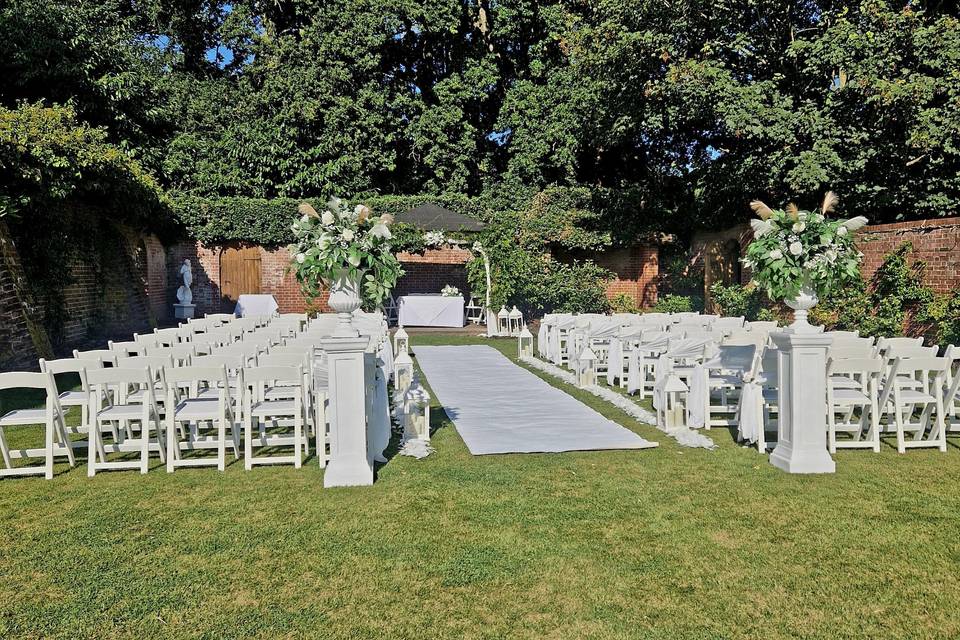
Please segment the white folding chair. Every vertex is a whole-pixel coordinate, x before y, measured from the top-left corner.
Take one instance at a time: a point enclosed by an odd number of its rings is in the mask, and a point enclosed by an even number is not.
[[[892,417],[899,453],[904,453],[907,448],[936,447],[942,452],[946,452],[944,397],[943,392],[949,361],[942,357],[923,356],[919,357],[897,357],[888,373],[880,403]],[[907,434],[912,436],[908,441]]]
[[[52,479],[56,457],[66,457],[71,467],[75,466],[75,457],[65,425],[64,418],[52,372],[7,372],[0,374],[0,391],[41,391],[45,393],[44,408],[19,408],[15,406],[8,408],[0,404],[0,456],[4,467],[0,469],[0,477],[35,475],[43,475],[47,479]],[[11,426],[42,425],[44,430],[44,446],[40,448],[9,448],[5,431]],[[27,464],[15,466],[13,460],[28,460],[41,457],[43,464]],[[5,394],[0,393],[1,404]]]
[[[838,448],[872,448],[875,453],[880,451],[880,414],[879,410],[880,380],[884,365],[879,356],[855,358],[830,358],[827,371],[827,402],[828,450],[834,454]],[[850,434],[851,440],[837,440],[837,432]],[[858,408],[861,415],[856,416]]]
[[[90,426],[88,395],[82,389],[67,389],[60,392],[56,379],[56,375],[75,374],[79,382],[81,373],[86,369],[102,368],[102,363],[98,360],[82,360],[74,358],[65,358],[52,360],[39,359],[40,371],[54,376],[54,384],[58,392],[58,399],[64,415],[68,414],[72,407],[80,407],[80,424],[76,427],[65,427],[69,435],[88,435]],[[72,440],[70,445],[74,448],[83,448],[87,446],[86,440]]]
[[[180,337],[181,331],[179,327],[172,327],[174,328],[159,329],[155,329],[154,332],[160,346],[173,347],[180,344]]]
[[[165,452],[162,443],[163,431],[159,410],[154,393],[155,377],[148,367],[134,369],[113,367],[100,369],[87,369],[81,377],[90,402],[90,433],[88,439],[88,476],[92,477],[100,470],[139,469],[142,474],[148,473],[150,453],[156,451],[161,461],[165,461]],[[107,460],[108,453],[139,453],[139,460]],[[141,389],[144,393],[139,401],[132,402],[127,398]],[[105,429],[113,435],[113,443],[105,443],[103,437]]]
[[[127,357],[128,356],[132,356],[145,355],[147,347],[145,343],[133,341],[126,341],[120,342],[108,341],[108,346],[109,350],[119,356]]]
[[[247,368],[242,372],[244,405],[244,418],[245,468],[249,471],[254,465],[294,463],[295,468],[301,468],[305,446],[304,424],[305,420],[303,378],[302,366],[290,367],[263,367]],[[293,388],[294,398],[271,400],[266,398],[267,390],[282,384]],[[255,447],[260,450],[293,446],[293,455],[272,455],[265,453],[254,455]],[[293,432],[289,432],[291,419]]]
[[[166,375],[168,385],[166,407],[166,427],[167,471],[172,472],[178,467],[216,466],[219,471],[224,471],[227,440],[227,429],[230,431],[235,458],[239,458],[239,432],[225,367],[190,367],[167,370]],[[184,457],[182,453],[216,448],[216,457],[195,455]],[[212,394],[201,397],[201,390],[212,390]],[[178,436],[178,425],[182,427],[186,437]]]
[[[113,365],[118,354],[113,350],[89,350],[85,351],[73,350],[73,357],[80,360],[98,362],[100,366]]]
[[[190,343],[182,343],[178,345],[170,347],[147,347],[145,355],[150,356],[156,356],[168,358],[172,360],[173,367],[183,367],[190,366],[192,358],[196,355],[196,346]]]
[[[134,333],[134,342],[148,346],[165,346],[161,344],[161,338],[154,334],[140,334]]]
[[[304,408],[307,419],[306,427],[308,432],[305,441],[308,446],[309,436],[316,436],[318,455],[321,459],[321,467],[325,467],[325,457],[327,441],[326,426],[326,411],[327,395],[326,376],[315,380],[315,375],[321,373],[320,368],[312,367],[309,355],[304,352],[293,352],[289,353],[279,353],[261,354],[257,359],[257,367],[301,367],[303,371],[303,390]],[[270,400],[289,399],[295,397],[295,387],[282,382],[265,390],[265,399]],[[305,455],[309,455],[309,447],[305,446]]]
[[[960,431],[960,347],[949,345],[944,354],[948,361],[948,366],[945,384],[944,406],[946,414],[945,419],[948,434]]]

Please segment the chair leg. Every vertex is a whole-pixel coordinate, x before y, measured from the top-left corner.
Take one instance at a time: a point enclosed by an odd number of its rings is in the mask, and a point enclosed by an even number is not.
[[[56,418],[49,412],[45,427],[45,478],[49,480],[53,479],[54,469],[54,437],[55,427],[54,423]]]
[[[226,420],[225,416],[221,416],[220,420],[218,420],[217,435],[218,433],[217,462],[217,468],[220,472],[225,470],[226,435]]]

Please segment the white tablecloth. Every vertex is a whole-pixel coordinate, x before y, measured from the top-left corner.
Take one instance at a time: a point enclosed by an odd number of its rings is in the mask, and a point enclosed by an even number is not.
[[[275,314],[279,307],[273,295],[267,294],[241,294],[238,299],[235,309],[234,314],[239,317],[252,316],[271,316]]]
[[[465,302],[461,296],[446,297],[439,295],[406,295],[399,298],[398,323],[402,326],[444,327],[463,327]]]

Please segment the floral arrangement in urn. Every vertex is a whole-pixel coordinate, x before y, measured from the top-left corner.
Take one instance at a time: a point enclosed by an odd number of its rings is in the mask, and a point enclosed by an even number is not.
[[[299,218],[291,227],[296,241],[290,248],[292,256],[292,267],[307,297],[316,297],[324,286],[330,290],[329,305],[341,315],[340,335],[356,335],[349,327],[349,315],[363,304],[375,308],[386,299],[403,271],[390,246],[392,217],[389,213],[376,217],[368,206],[361,204],[351,208],[348,203],[338,198],[332,198],[323,212],[319,213],[309,203],[301,203],[298,208]]]
[[[759,218],[750,221],[755,237],[747,249],[743,264],[753,270],[753,279],[774,300],[783,300],[796,311],[797,325],[806,325],[807,311],[817,304],[818,297],[856,280],[859,276],[859,264],[862,256],[853,243],[852,233],[866,224],[867,219],[861,216],[846,220],[830,219],[826,216],[836,208],[838,198],[833,191],[826,193],[819,211],[800,211],[796,204],[790,203],[782,210],[774,210],[758,200],[752,202],[751,207]]]
[[[461,295],[460,290],[456,287],[448,284],[443,287],[441,291],[441,295],[445,297],[456,297]]]

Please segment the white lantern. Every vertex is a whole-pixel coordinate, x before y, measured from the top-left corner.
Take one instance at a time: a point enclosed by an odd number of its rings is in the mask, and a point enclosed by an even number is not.
[[[394,377],[395,397],[402,401],[406,393],[410,388],[413,382],[414,370],[413,362],[410,356],[406,351],[402,351],[396,357],[394,363]]]
[[[515,305],[508,315],[510,335],[519,335],[523,322],[523,316]]]
[[[430,441],[430,395],[419,383],[415,383],[406,393],[404,397],[404,417],[403,421],[404,431],[404,440],[413,439]]]
[[[497,329],[498,335],[510,335],[510,316],[508,311],[504,305],[497,314]]]
[[[518,355],[521,359],[533,357],[533,336],[526,325],[523,325],[522,329],[519,334],[518,341]]]
[[[401,325],[394,335],[394,354],[409,353],[409,337],[404,328]]]
[[[657,413],[659,427],[667,432],[686,427],[686,410],[681,396],[689,391],[687,385],[677,376],[671,373],[663,383],[660,402]]]
[[[582,388],[591,387],[596,385],[596,373],[595,369],[596,355],[588,345],[579,355],[577,363],[578,385]]]

